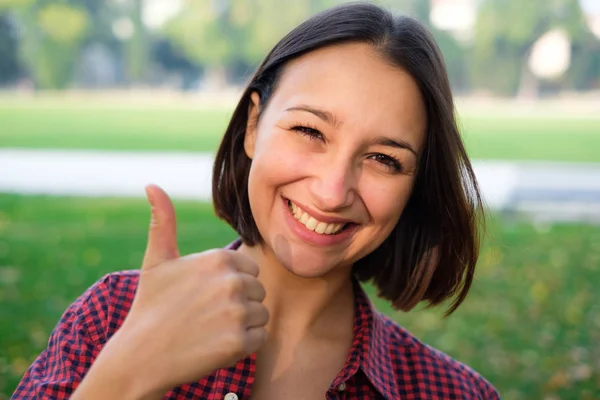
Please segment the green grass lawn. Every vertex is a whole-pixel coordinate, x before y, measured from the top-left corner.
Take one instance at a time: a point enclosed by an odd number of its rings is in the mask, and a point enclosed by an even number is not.
[[[442,310],[421,310],[406,314],[392,311],[387,303],[376,300],[377,306],[425,341],[476,368],[497,386],[505,399],[540,399],[544,398],[583,399],[600,398],[600,290],[600,226],[572,225],[535,227],[522,223],[509,224],[492,221],[479,264],[476,282],[466,302],[454,315],[442,321]],[[50,332],[66,307],[91,284],[109,271],[138,268],[144,252],[148,222],[148,207],[144,200],[56,198],[0,195],[0,395],[9,396],[28,365],[45,346]],[[183,254],[224,245],[236,237],[231,229],[214,218],[210,205],[190,202],[176,202],[181,250]]]
[[[46,109],[36,109],[20,108],[14,109],[0,108],[0,147],[43,148],[127,150],[150,150],[169,151],[174,150],[197,151],[214,151],[219,143],[220,137],[228,121],[230,110],[153,109],[74,109],[68,108]]]
[[[0,147],[90,149],[125,150],[158,150],[215,151],[232,110],[225,108],[201,109],[197,107],[175,105],[167,107],[151,104],[138,107],[114,105],[82,101],[84,105],[62,100],[51,101],[29,100],[0,101]],[[600,116],[575,116],[566,112],[548,116],[536,114],[524,117],[499,116],[470,112],[465,112],[461,119],[465,141],[471,157],[483,159],[546,160],[600,162]]]

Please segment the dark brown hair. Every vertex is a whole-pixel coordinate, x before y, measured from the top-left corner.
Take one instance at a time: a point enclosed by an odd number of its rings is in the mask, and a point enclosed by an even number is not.
[[[212,192],[216,214],[232,226],[247,245],[263,243],[251,213],[248,195],[248,178],[251,162],[243,150],[251,93],[258,92],[261,102],[261,110],[265,109],[286,63],[308,52],[330,45],[353,42],[369,43],[390,63],[408,72],[419,86],[427,113],[427,133],[412,194],[395,229],[379,248],[353,265],[354,274],[362,281],[372,281],[378,287],[380,296],[390,300],[397,309],[408,311],[424,299],[431,307],[453,297],[447,314],[454,311],[465,298],[472,282],[479,251],[479,233],[483,207],[475,176],[469,161],[456,124],[452,95],[442,55],[428,30],[414,19],[403,16],[394,16],[386,10],[372,4],[354,3],[334,7],[312,17],[287,34],[271,51],[257,69],[236,107],[217,153],[214,167]]]

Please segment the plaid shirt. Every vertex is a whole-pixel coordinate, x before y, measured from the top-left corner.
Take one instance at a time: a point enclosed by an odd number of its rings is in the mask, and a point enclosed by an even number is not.
[[[408,332],[375,310],[360,285],[355,284],[354,340],[345,366],[334,379],[329,390],[323,395],[327,399],[480,399],[500,399],[499,395],[489,382],[465,365],[422,343]],[[130,308],[138,285],[139,274],[136,270],[108,274],[91,287],[68,308],[52,333],[47,347],[28,369],[11,399],[68,399],[86,373],[104,345],[122,324]],[[250,399],[255,371],[255,355],[251,355],[231,368],[218,370],[214,373],[195,382],[182,385],[170,390],[163,399],[200,399],[221,400]]]

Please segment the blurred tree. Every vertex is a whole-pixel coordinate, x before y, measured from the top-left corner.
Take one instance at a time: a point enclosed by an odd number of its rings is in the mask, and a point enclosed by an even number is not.
[[[148,66],[149,54],[149,41],[145,26],[142,21],[142,0],[0,0],[0,12],[5,11],[17,21],[20,44],[19,49],[20,59],[28,74],[35,82],[38,88],[64,89],[75,77],[74,70],[80,59],[82,48],[93,47],[100,45],[114,55],[115,59],[123,59],[128,78],[135,81],[143,80]],[[132,34],[126,38],[120,38],[115,31],[115,23],[125,18],[132,23]]]
[[[207,68],[207,77],[216,86],[224,85],[228,77],[239,78],[239,75],[245,75],[264,58],[272,46],[291,29],[310,15],[346,1],[342,0],[297,0],[293,2],[283,2],[276,0],[238,0],[214,1],[188,1],[179,15],[169,22],[164,33],[191,59]],[[451,81],[455,87],[465,88],[466,82],[466,62],[462,46],[449,34],[431,27],[429,23],[430,0],[373,0],[371,1],[397,12],[411,15],[425,23],[432,31],[446,59]]]
[[[569,89],[580,90],[600,89],[600,41],[593,34],[589,34],[572,44],[572,63],[569,70],[566,75],[564,81],[564,86]]]
[[[454,92],[464,92],[470,89],[470,72],[468,62],[468,51],[465,47],[465,45],[461,43],[449,32],[432,27],[429,27],[443,55],[450,83]]]
[[[11,11],[20,23],[20,45],[19,49],[20,57],[38,88],[58,89],[66,87],[71,78],[76,61],[78,52],[85,37],[89,23],[88,15],[84,9],[62,2],[25,0],[21,1],[13,0],[7,0],[1,5]]]
[[[8,14],[4,14],[0,13],[0,85],[3,84],[9,83],[17,79],[20,73],[20,67],[18,59],[18,44],[15,29]]]
[[[513,95],[526,88],[537,87],[537,79],[528,68],[527,63],[533,45],[543,34],[555,28],[562,28],[569,34],[573,48],[588,47],[584,44],[592,41],[591,34],[587,29],[578,0],[530,0],[526,1],[516,0],[483,0],[480,6],[476,26],[473,69],[475,85],[503,94]]]
[[[309,15],[315,5],[319,5],[325,1],[301,0],[286,3],[276,0],[236,0],[214,1],[187,1],[181,12],[166,25],[165,34],[192,60],[205,67],[208,80],[215,86],[220,87],[226,83],[229,68],[234,65],[255,65],[264,57],[271,46],[290,29]]]
[[[454,37],[450,32],[439,29],[431,23],[430,19],[431,9],[431,0],[381,0],[376,2],[389,8],[397,13],[411,16],[425,25],[431,32],[436,41],[438,46],[443,54],[450,82],[454,90],[458,92],[467,90],[469,87],[469,75],[467,53],[465,46]]]
[[[29,48],[30,52],[26,56],[30,60],[29,65],[33,72],[39,85],[44,88],[60,89],[66,87],[73,73],[78,51],[83,40],[88,23],[86,11],[64,4],[56,3],[46,5],[40,8],[36,16],[37,26],[41,37],[36,48]]]
[[[198,78],[202,72],[201,68],[197,64],[192,62],[178,49],[174,47],[172,41],[162,37],[155,40],[151,47],[151,57],[152,61],[162,68],[165,73],[177,73],[181,78],[181,83],[180,88],[184,90],[192,89]]]
[[[143,80],[148,62],[149,56],[148,41],[146,28],[142,20],[142,16],[143,0],[133,0],[131,11],[131,19],[133,23],[133,34],[127,44],[127,61],[129,77],[135,82],[139,82]]]

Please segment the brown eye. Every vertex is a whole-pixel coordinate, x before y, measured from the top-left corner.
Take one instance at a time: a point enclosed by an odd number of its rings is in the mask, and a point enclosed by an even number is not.
[[[316,129],[310,127],[304,126],[295,126],[291,129],[298,132],[300,132],[303,136],[307,136],[310,140],[315,139],[324,140],[324,137],[321,132]]]
[[[369,157],[376,161],[384,166],[394,172],[402,172],[402,166],[400,162],[395,158],[391,156],[383,154],[377,153],[379,154],[374,154]]]

